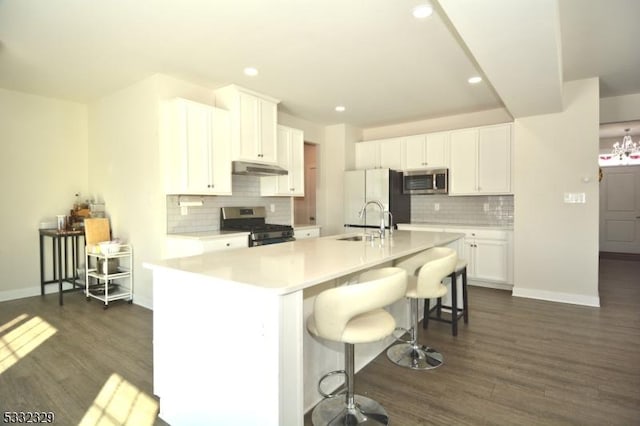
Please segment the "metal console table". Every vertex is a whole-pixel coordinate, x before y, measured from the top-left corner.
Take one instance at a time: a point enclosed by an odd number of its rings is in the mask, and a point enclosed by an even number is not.
[[[59,299],[59,304],[63,306],[63,292],[81,290],[85,287],[84,283],[77,283],[78,276],[77,269],[79,262],[79,238],[84,236],[84,231],[78,230],[39,229],[41,295],[45,295],[45,285],[58,283]],[[52,238],[53,270],[53,279],[49,280],[45,280],[45,265],[44,240],[46,236]],[[69,239],[71,243],[71,275],[69,272]],[[63,290],[63,282],[71,283],[73,287],[69,289]]]

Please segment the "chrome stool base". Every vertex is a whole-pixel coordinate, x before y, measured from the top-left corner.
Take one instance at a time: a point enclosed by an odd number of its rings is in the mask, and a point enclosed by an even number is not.
[[[427,370],[436,368],[442,365],[444,361],[442,354],[432,348],[422,345],[407,343],[402,343],[391,346],[387,351],[387,356],[390,361],[402,367],[418,370]]]
[[[384,408],[377,402],[369,398],[359,395],[354,395],[355,403],[355,407],[351,408],[347,407],[345,395],[337,395],[337,396],[325,399],[318,404],[314,409],[312,413],[312,423],[317,426],[324,425],[332,426],[335,425],[358,425],[362,424],[369,425],[389,425],[389,420],[388,415]]]

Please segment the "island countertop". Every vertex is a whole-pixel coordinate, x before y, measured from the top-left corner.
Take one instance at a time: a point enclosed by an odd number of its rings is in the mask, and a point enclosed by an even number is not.
[[[201,255],[153,262],[146,262],[144,266],[155,270],[166,269],[191,273],[212,278],[222,282],[246,285],[282,295],[294,292],[317,284],[425,250],[436,246],[445,245],[464,236],[457,233],[442,233],[411,231],[394,231],[393,236],[382,241],[378,239],[371,241],[341,241],[340,239],[361,233],[343,234],[284,243],[218,252],[206,253]]]

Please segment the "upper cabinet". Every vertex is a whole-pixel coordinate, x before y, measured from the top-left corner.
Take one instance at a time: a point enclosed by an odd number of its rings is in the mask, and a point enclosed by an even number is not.
[[[163,135],[163,149],[165,185],[165,193],[172,194],[231,195],[231,169],[229,143],[230,132],[228,112],[211,106],[176,97],[164,105],[164,119],[165,131]]]
[[[248,161],[269,164],[277,164],[277,108],[278,100],[235,85],[229,85],[215,91],[216,105],[229,111],[230,115],[231,137],[231,154],[232,160]]]
[[[431,168],[447,168],[449,164],[449,132],[427,134],[410,136],[405,138],[404,170]]]
[[[402,138],[392,138],[388,139],[357,143],[355,149],[356,161],[356,169],[363,169],[386,168],[396,170],[403,170],[403,162],[404,144]]]
[[[277,130],[277,149],[278,165],[289,172],[287,175],[279,176],[269,176],[261,178],[261,196],[304,196],[304,136],[302,131],[294,128],[278,125]]]
[[[503,194],[511,193],[511,139],[512,128],[511,123],[452,131],[450,135],[450,175],[450,195]]]

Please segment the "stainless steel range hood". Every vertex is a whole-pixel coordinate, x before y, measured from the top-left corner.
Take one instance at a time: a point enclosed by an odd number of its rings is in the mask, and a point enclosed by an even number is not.
[[[268,176],[287,175],[288,171],[278,166],[274,165],[270,165],[258,163],[254,163],[239,161],[233,161],[232,166],[232,173],[239,175]]]

